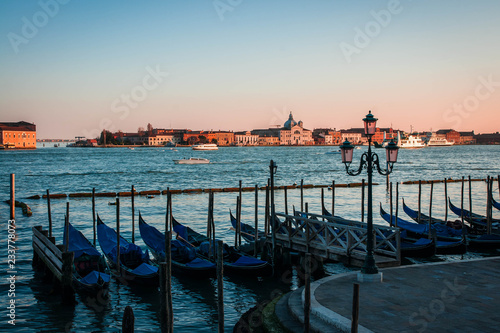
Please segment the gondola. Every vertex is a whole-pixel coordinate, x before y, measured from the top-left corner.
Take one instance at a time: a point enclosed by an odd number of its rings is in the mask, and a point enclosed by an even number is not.
[[[461,237],[463,232],[461,228],[455,228],[449,225],[443,220],[438,219],[433,217],[431,224],[431,229],[436,231],[436,235],[439,240],[448,241],[457,241]],[[408,207],[403,198],[403,209],[407,215],[420,225],[427,226],[423,229],[422,227],[423,233],[428,233],[429,216],[421,213],[420,216],[420,224],[418,217],[418,212]],[[401,220],[405,224],[409,223],[414,225],[414,223],[407,221]],[[466,235],[469,230],[465,230],[464,232]],[[399,217],[398,222],[399,224]]]
[[[491,201],[492,199],[492,206],[498,210],[500,210],[500,203],[496,201],[492,198]]]
[[[223,262],[224,272],[230,274],[236,274],[248,276],[250,275],[257,276],[264,276],[268,275],[272,272],[271,267],[268,262],[260,260],[251,256],[246,255],[232,247],[231,247],[224,243],[223,246]],[[200,234],[178,222],[175,218],[172,217],[173,228],[177,235],[177,239],[178,239],[196,248],[197,256],[203,259],[207,259],[212,261],[215,256],[216,250],[216,245],[214,241],[209,242],[208,237]]]
[[[240,222],[241,230],[241,236],[248,242],[254,242],[255,240],[255,228],[246,223]],[[235,218],[230,209],[230,214],[231,224],[234,230],[237,226],[237,219]],[[258,230],[257,233],[257,238],[260,239],[264,237],[265,237],[265,233],[262,231]]]
[[[474,213],[470,214],[472,213],[468,210],[459,208],[452,204],[451,199],[449,199],[449,206],[451,211],[460,217],[463,215],[464,219],[471,224],[472,227],[476,228],[480,232],[486,231],[487,227],[487,219],[485,216]],[[491,222],[495,229],[498,229],[498,225],[500,224],[500,219],[492,219]]]
[[[171,240],[171,263],[173,272],[197,278],[202,278],[216,275],[216,265],[208,260],[197,258],[195,249],[192,247],[179,240]],[[139,228],[141,236],[145,243],[151,251],[157,263],[165,261],[165,235],[154,227],[147,224],[139,212]]]
[[[418,211],[416,211],[408,207],[405,203],[404,197],[402,200],[403,204],[403,209],[405,213],[417,223],[427,225],[429,222],[429,216],[421,212],[420,215],[420,219],[419,221],[418,215]],[[432,218],[431,223],[433,224],[437,223],[438,224],[445,224],[447,223],[443,220],[433,217]]]
[[[151,286],[159,286],[159,280],[158,267],[155,267],[149,257],[148,251],[144,252],[139,246],[129,242],[120,236],[120,273],[118,273],[116,265],[117,243],[117,235],[115,230],[105,225],[98,215],[97,217],[97,233],[100,246],[110,265],[113,273],[127,282],[135,284]]]
[[[477,250],[484,249],[496,249],[500,248],[500,235],[492,234],[494,235],[481,234],[477,234],[477,231],[474,230],[467,226],[466,225],[467,230],[466,237],[468,246]],[[417,214],[419,213],[406,206],[404,201],[403,199],[403,208],[406,213],[415,220],[418,220]],[[444,220],[434,219],[433,217],[433,226],[440,225],[441,227],[445,225],[449,227],[449,222],[445,224]],[[421,223],[423,223],[422,220],[428,221],[428,216],[421,214]],[[441,222],[435,222],[436,220]],[[476,232],[476,234],[473,233]]]
[[[64,229],[64,239],[63,244],[66,245],[66,239],[69,238],[68,251],[74,253],[73,285],[76,291],[85,294],[103,297],[107,297],[110,278],[110,270],[103,255],[91,244],[83,234],[69,223],[68,226],[68,238],[66,235],[67,229]]]
[[[392,217],[392,224],[391,221],[391,216],[383,210],[382,205],[380,205],[380,214],[383,219],[391,225],[396,225],[396,221],[397,221],[397,225],[400,229],[404,230],[406,235],[402,235],[402,237],[402,239],[409,240],[411,239],[426,238],[429,233],[429,226],[410,222],[402,219],[398,217],[397,220],[395,216]],[[441,240],[436,240],[435,244],[437,254],[462,254],[466,252],[466,244],[463,239],[456,237],[450,237],[443,235]],[[442,240],[443,239],[450,239],[448,240]],[[404,236],[409,236],[407,237],[403,237]]]

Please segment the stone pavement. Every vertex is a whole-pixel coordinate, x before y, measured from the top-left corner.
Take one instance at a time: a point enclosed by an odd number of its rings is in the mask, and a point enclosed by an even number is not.
[[[360,282],[359,332],[500,332],[500,257],[488,258],[453,262],[425,264],[382,269],[383,282]],[[350,331],[350,322],[352,307],[353,283],[357,282],[356,272],[332,276],[315,282],[311,286],[311,315],[312,331],[330,332]],[[290,294],[280,302],[281,309],[277,304],[276,313],[281,321],[285,321],[292,332],[304,331],[299,321],[303,321],[302,289]],[[284,315],[283,306],[287,306],[289,314],[293,314],[294,321]]]

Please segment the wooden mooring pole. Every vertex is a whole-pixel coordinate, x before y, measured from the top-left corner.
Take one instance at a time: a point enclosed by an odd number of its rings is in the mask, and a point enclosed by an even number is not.
[[[238,239],[239,234],[240,222],[238,218],[239,214],[240,202],[240,198],[241,197],[237,196],[236,201],[236,210],[235,214],[236,216],[236,225],[235,232],[234,247],[237,248],[238,248]]]
[[[135,213],[134,196],[135,198],[134,191],[134,185],[132,185],[131,188],[131,205],[132,223],[132,243],[135,243]]]
[[[162,332],[167,333],[173,332],[173,310],[172,305],[171,282],[171,232],[168,230],[165,235],[166,239],[166,246],[165,262],[160,264],[161,276],[160,286],[162,287],[161,294],[161,305],[162,313],[161,317],[163,318]]]
[[[471,182],[471,177],[469,174],[468,178],[469,188],[469,210],[471,217],[472,215],[472,199]]]
[[[492,177],[488,176],[487,185],[487,216],[486,214],[487,220],[487,234],[490,235],[492,231],[492,189],[493,181]]]
[[[395,219],[395,227],[397,227],[398,223],[398,215],[399,197],[399,184],[400,183],[396,182],[396,200]]]
[[[464,220],[464,211],[463,213],[464,205],[464,178],[462,175],[461,190],[461,223],[463,231],[465,227]]]
[[[218,298],[218,332],[220,333],[224,332],[224,307],[223,290],[224,286],[223,279],[223,243],[220,239],[217,242],[217,291],[218,295],[217,300]]]
[[[122,333],[133,333],[134,331],[134,325],[135,319],[132,307],[130,306],[126,306],[123,317],[122,322]]]
[[[64,252],[68,252],[69,242],[69,202],[66,202],[66,212],[64,230]]]
[[[160,308],[161,330],[163,333],[167,332],[168,333],[173,332],[173,312],[172,305],[171,282],[171,240],[172,234],[171,230],[172,218],[172,203],[170,191],[167,191],[167,204],[165,224],[165,250],[164,248],[165,255],[164,262],[160,262]]]
[[[48,233],[49,231],[49,237],[52,237],[52,221],[51,212],[50,199],[50,195],[49,190],[48,188],[46,192],[47,194],[47,208],[48,216],[49,228]]]
[[[303,188],[303,183],[304,183],[303,179],[301,179],[300,188],[300,202],[301,212],[305,211],[304,210],[304,205]]]
[[[361,202],[361,222],[364,222],[364,214],[365,190],[365,179],[362,179],[362,185]]]
[[[75,303],[75,298],[74,291],[72,285],[72,277],[74,257],[74,252],[70,252],[64,251],[62,254],[62,278],[61,282],[62,292],[62,300],[64,304],[69,304],[71,305]]]
[[[270,179],[268,179],[268,185],[266,186],[265,199],[265,224],[264,229],[266,238],[269,232],[269,191],[269,187]]]
[[[324,215],[325,212],[323,210],[325,206],[324,205],[324,190],[325,189],[321,188],[321,210],[322,208],[321,213],[321,215]],[[324,222],[324,219],[323,220]]]
[[[255,228],[255,232],[254,251],[254,256],[257,256],[258,250],[258,185],[255,185],[255,213],[254,218]],[[285,186],[285,190],[286,192],[286,188]]]
[[[119,218],[120,208],[119,199],[117,196],[116,201],[116,224],[117,244],[116,263],[117,276],[121,276],[120,261],[120,222]]]
[[[239,180],[239,199],[238,204],[239,206],[237,219],[238,221],[238,247],[241,247],[241,241],[242,243],[241,236],[241,228],[242,202],[242,182],[243,181]],[[212,212],[213,210],[213,201],[212,203]],[[215,242],[215,237],[214,240]]]
[[[353,286],[353,299],[352,312],[351,329],[351,333],[356,333],[358,332],[359,312],[359,290],[360,286],[359,283],[354,283]]]
[[[285,214],[288,215],[288,208],[287,191],[287,186],[284,186],[284,202],[285,210]]]
[[[390,221],[393,221],[393,190],[392,181],[389,186],[390,196]]]
[[[432,212],[433,194],[433,182],[431,182],[430,196],[429,211],[429,216],[428,227],[429,231],[428,232],[428,238],[431,239],[432,237],[431,231],[432,219]]]
[[[96,219],[95,200],[95,188],[93,188],[92,191],[92,208],[93,226],[93,244],[95,248],[96,246]]]
[[[335,216],[335,180],[333,180],[332,183],[332,210],[331,212],[332,216]]]
[[[445,222],[449,221],[448,220],[448,201],[447,184],[447,178],[445,178],[444,180],[444,184],[445,202]]]
[[[304,332],[310,332],[310,319],[311,297],[310,281],[311,275],[311,265],[312,257],[310,253],[306,253],[304,260],[304,271],[305,269],[304,279]]]
[[[419,185],[418,190],[418,212],[417,221],[420,225],[421,215],[421,183],[422,183],[421,180],[419,180],[418,185]]]
[[[271,215],[270,219],[272,242],[273,253],[272,258],[272,263],[273,269],[276,264],[277,253],[276,238],[275,222],[276,220],[275,210],[274,193],[274,176],[277,170],[277,166],[275,162],[272,159],[270,162],[270,170],[271,190],[270,195]]]
[[[11,220],[15,220],[15,175],[16,174],[12,173],[10,175],[10,218]]]

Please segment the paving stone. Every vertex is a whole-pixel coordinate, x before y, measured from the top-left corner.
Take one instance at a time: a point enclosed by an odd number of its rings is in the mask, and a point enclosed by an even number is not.
[[[384,283],[360,283],[360,295],[359,324],[374,332],[415,332],[420,330],[427,332],[496,332],[499,325],[500,297],[496,297],[500,288],[500,257],[487,258],[443,263],[408,266],[380,270],[384,276]],[[342,317],[351,319],[353,284],[356,280],[356,273],[327,278],[319,281],[313,296],[320,306],[334,312]],[[328,322],[328,318],[321,319]]]

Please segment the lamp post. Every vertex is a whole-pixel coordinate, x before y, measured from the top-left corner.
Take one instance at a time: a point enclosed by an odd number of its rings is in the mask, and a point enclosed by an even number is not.
[[[372,176],[374,167],[381,175],[387,175],[391,173],[393,168],[393,164],[397,162],[397,156],[399,147],[392,140],[386,147],[387,168],[383,169],[380,167],[378,154],[371,152],[371,141],[376,129],[376,123],[377,119],[369,112],[364,119],[363,118],[365,134],[368,139],[368,151],[362,154],[358,170],[349,170],[349,167],[352,162],[353,154],[353,147],[347,139],[341,147],[340,145],[342,161],[345,165],[347,173],[352,176],[359,175],[364,168],[367,168],[368,180],[368,195],[367,218],[367,252],[361,272],[365,274],[377,274],[378,272],[373,254],[373,225],[372,202]]]

